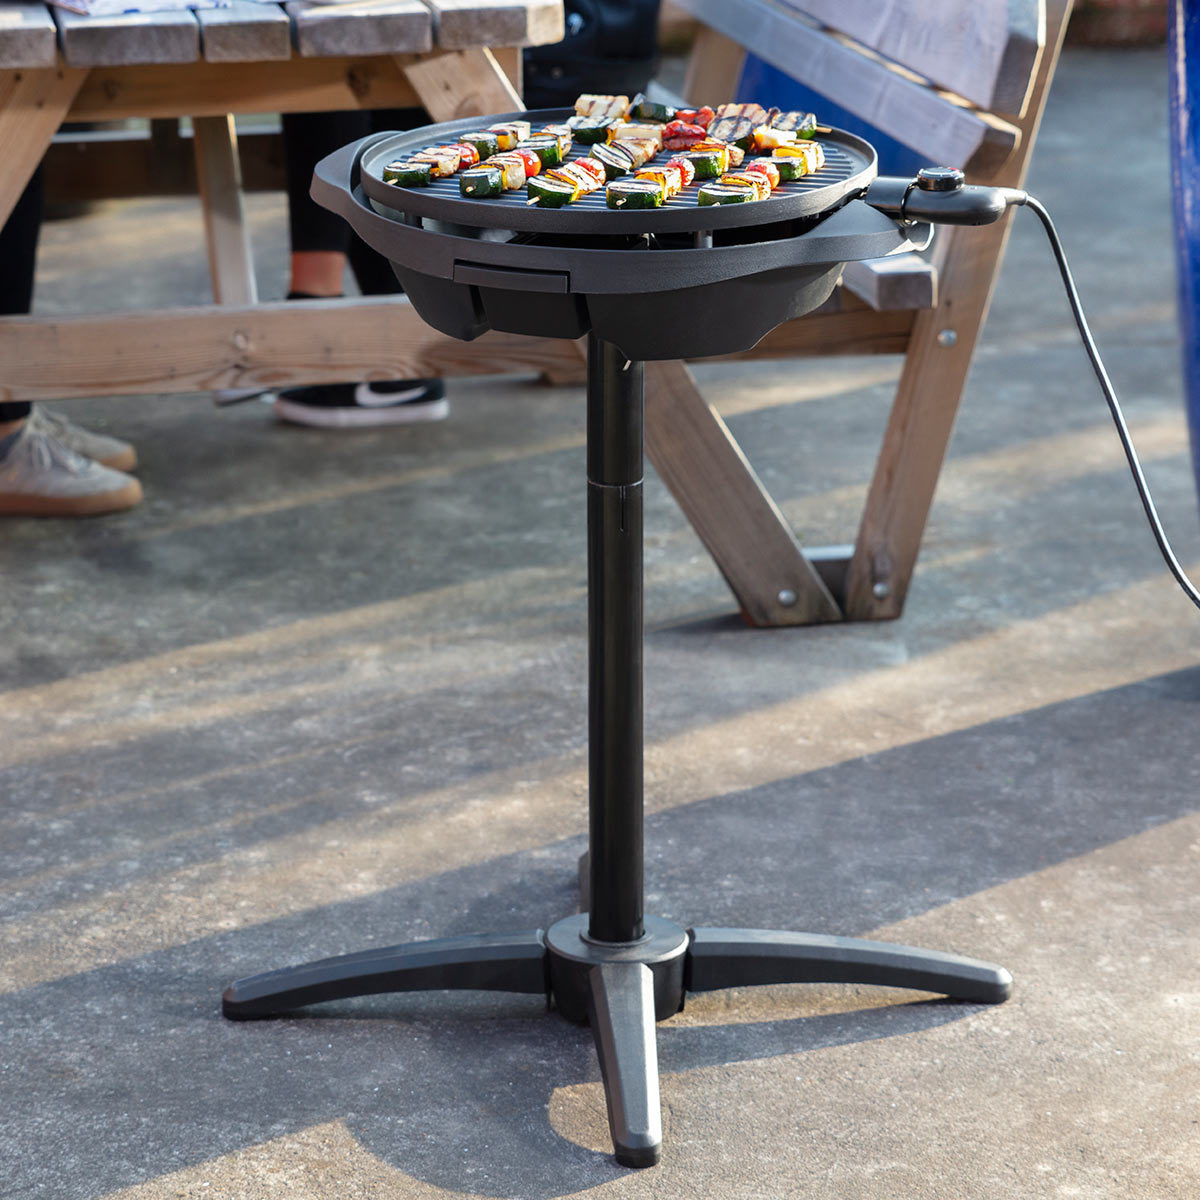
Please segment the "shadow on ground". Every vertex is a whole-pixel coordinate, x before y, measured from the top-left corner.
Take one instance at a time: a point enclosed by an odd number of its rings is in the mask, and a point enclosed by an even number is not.
[[[610,1181],[619,1170],[606,1155],[558,1136],[547,1117],[553,1090],[599,1078],[588,1032],[546,1015],[537,998],[436,993],[347,1002],[277,1022],[227,1023],[218,1014],[219,989],[233,977],[309,958],[408,939],[419,929],[445,933],[544,926],[573,909],[578,838],[539,851],[492,859],[468,870],[438,873],[416,884],[189,943],[10,994],[0,999],[0,1026],[4,1031],[8,1194],[88,1198],[323,1122],[341,1120],[368,1151],[408,1176],[467,1193],[551,1198]],[[1200,768],[1177,748],[1194,734],[1200,671],[1194,668],[652,816],[647,828],[648,909],[685,923],[802,928],[837,934],[865,934],[1194,812]],[[741,1024],[668,1022],[658,1037],[666,1093],[680,1072],[923,1031],[976,1013],[975,1007],[930,1001],[864,1004],[851,993],[844,1011],[813,1010],[810,991],[796,987],[794,1017]],[[987,958],[987,946],[938,946]]]

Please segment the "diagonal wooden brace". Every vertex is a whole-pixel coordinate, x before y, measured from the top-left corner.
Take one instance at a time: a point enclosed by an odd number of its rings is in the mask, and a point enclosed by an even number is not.
[[[749,623],[756,625],[793,625],[840,621],[843,617],[837,603],[804,552],[779,508],[762,485],[722,419],[700,393],[687,367],[681,362],[665,361],[645,364],[646,400],[645,435],[647,456],[697,532],[734,593]]]

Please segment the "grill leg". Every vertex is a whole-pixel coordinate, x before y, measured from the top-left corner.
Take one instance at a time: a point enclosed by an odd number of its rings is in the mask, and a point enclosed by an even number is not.
[[[591,911],[561,920],[546,931],[443,939],[351,954],[238,980],[224,993],[223,1012],[231,1019],[245,1020],[278,1015],[308,1004],[369,994],[432,989],[475,989],[549,994],[564,1017],[591,1025],[605,1084],[610,1126],[617,1160],[626,1166],[645,1167],[658,1163],[662,1138],[654,1023],[680,1011],[685,991],[788,982],[846,982],[915,988],[975,1002],[1001,1002],[1010,994],[1011,978],[1005,969],[976,960],[868,940],[748,929],[684,928],[643,912],[642,509],[642,367],[591,335],[588,352],[589,836],[586,874]]]
[[[594,966],[590,972],[589,1018],[605,1085],[610,1128],[617,1161],[631,1167],[647,1167],[660,1161],[662,1134],[656,1044],[654,991],[650,968],[638,962],[615,962]]]
[[[234,982],[223,994],[223,1014],[230,1019],[245,1020],[279,1015],[313,1003],[375,994],[440,989],[502,991],[537,994],[546,992],[546,950],[542,930],[512,935],[485,934],[420,942],[343,955],[245,978]]]
[[[690,931],[691,940],[685,970],[685,989],[695,992],[735,987],[788,983],[850,983],[922,990],[976,1003],[999,1003],[1010,997],[1012,978],[1006,969],[971,958],[871,940],[754,929],[697,928]]]

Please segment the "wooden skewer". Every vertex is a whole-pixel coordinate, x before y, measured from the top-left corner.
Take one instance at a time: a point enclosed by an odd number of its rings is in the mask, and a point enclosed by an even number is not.
[[[832,127],[818,125],[814,127],[814,132],[824,134],[832,133]]]

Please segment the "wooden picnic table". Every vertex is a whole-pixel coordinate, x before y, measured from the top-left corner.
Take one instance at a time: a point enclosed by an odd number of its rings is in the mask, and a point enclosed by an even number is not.
[[[251,251],[244,223],[234,115],[423,106],[435,121],[521,108],[521,47],[561,41],[565,26],[561,0],[360,0],[345,4],[259,3],[243,0],[215,9],[89,18],[30,0],[0,0],[0,226],[7,218],[63,122],[190,117],[216,305],[138,312],[0,318],[0,399],[44,399],[77,396],[194,391],[326,381],[480,372],[533,363],[577,373],[580,362],[572,344],[495,336],[466,347],[428,329],[401,298],[257,304]]]

